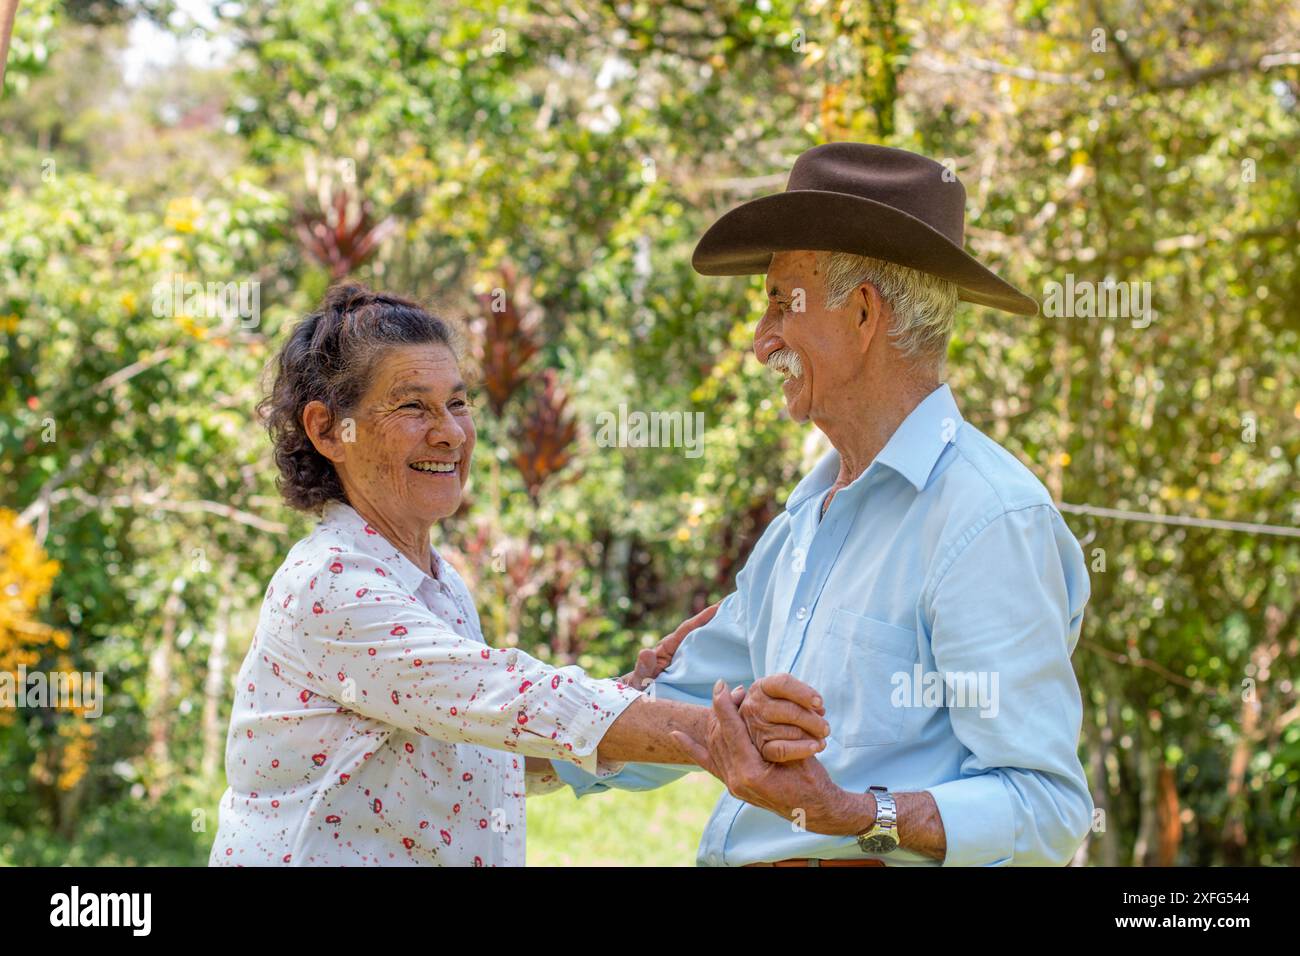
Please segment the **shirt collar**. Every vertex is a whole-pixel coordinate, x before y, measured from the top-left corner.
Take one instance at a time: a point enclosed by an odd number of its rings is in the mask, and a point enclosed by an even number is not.
[[[401,585],[413,594],[429,576],[374,528],[350,505],[336,500],[325,503],[322,513],[321,526],[342,532],[352,541],[357,551],[381,561],[393,571]],[[436,579],[446,581],[447,577],[443,561],[435,549],[429,546]]]
[[[941,454],[955,436],[963,420],[947,383],[940,385],[915,407],[898,427],[873,462],[889,468],[901,475],[919,492],[924,489]],[[796,487],[787,500],[787,510],[792,510],[812,495],[826,491],[833,483],[840,467],[840,454],[831,448]]]

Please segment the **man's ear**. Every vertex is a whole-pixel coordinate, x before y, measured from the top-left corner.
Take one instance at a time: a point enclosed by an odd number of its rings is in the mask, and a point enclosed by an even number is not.
[[[862,283],[855,292],[855,301],[857,308],[856,319],[861,351],[865,353],[873,340],[887,325],[890,315],[890,308],[874,285],[870,283]]]
[[[303,427],[309,439],[318,452],[332,462],[340,462],[344,459],[343,444],[339,438],[337,424],[327,406],[319,401],[311,401],[304,407],[302,414]]]

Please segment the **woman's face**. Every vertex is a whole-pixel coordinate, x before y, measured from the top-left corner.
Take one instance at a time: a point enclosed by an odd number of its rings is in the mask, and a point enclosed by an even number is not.
[[[362,511],[375,515],[391,528],[425,529],[458,510],[467,480],[476,434],[466,389],[454,353],[443,344],[396,346],[380,356],[369,387],[358,404],[351,437],[346,417],[335,431],[340,460],[331,455],[350,501]]]

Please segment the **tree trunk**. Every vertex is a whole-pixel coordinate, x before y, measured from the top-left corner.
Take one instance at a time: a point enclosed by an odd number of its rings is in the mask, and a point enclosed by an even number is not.
[[[155,801],[161,796],[169,776],[170,761],[171,701],[172,666],[174,653],[176,626],[183,604],[181,596],[185,581],[179,575],[174,581],[164,605],[161,635],[149,659],[149,684],[151,700],[148,717],[149,746],[148,751],[150,766],[148,793],[151,801]]]
[[[230,619],[229,599],[223,595],[218,612],[217,625],[209,651],[204,689],[204,707],[202,717],[202,740],[203,744],[201,770],[203,780],[208,781],[214,779],[224,748],[225,737],[220,718],[222,700],[224,696],[226,683],[225,676]]]

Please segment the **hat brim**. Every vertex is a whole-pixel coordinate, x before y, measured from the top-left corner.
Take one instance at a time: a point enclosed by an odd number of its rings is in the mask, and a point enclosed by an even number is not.
[[[1017,314],[1036,315],[1039,304],[986,268],[951,240],[921,220],[891,206],[856,195],[818,190],[793,190],[751,200],[722,215],[701,237],[692,256],[692,268],[706,276],[765,274],[774,252],[802,250],[847,252],[893,262],[953,281],[958,287],[960,300]]]

